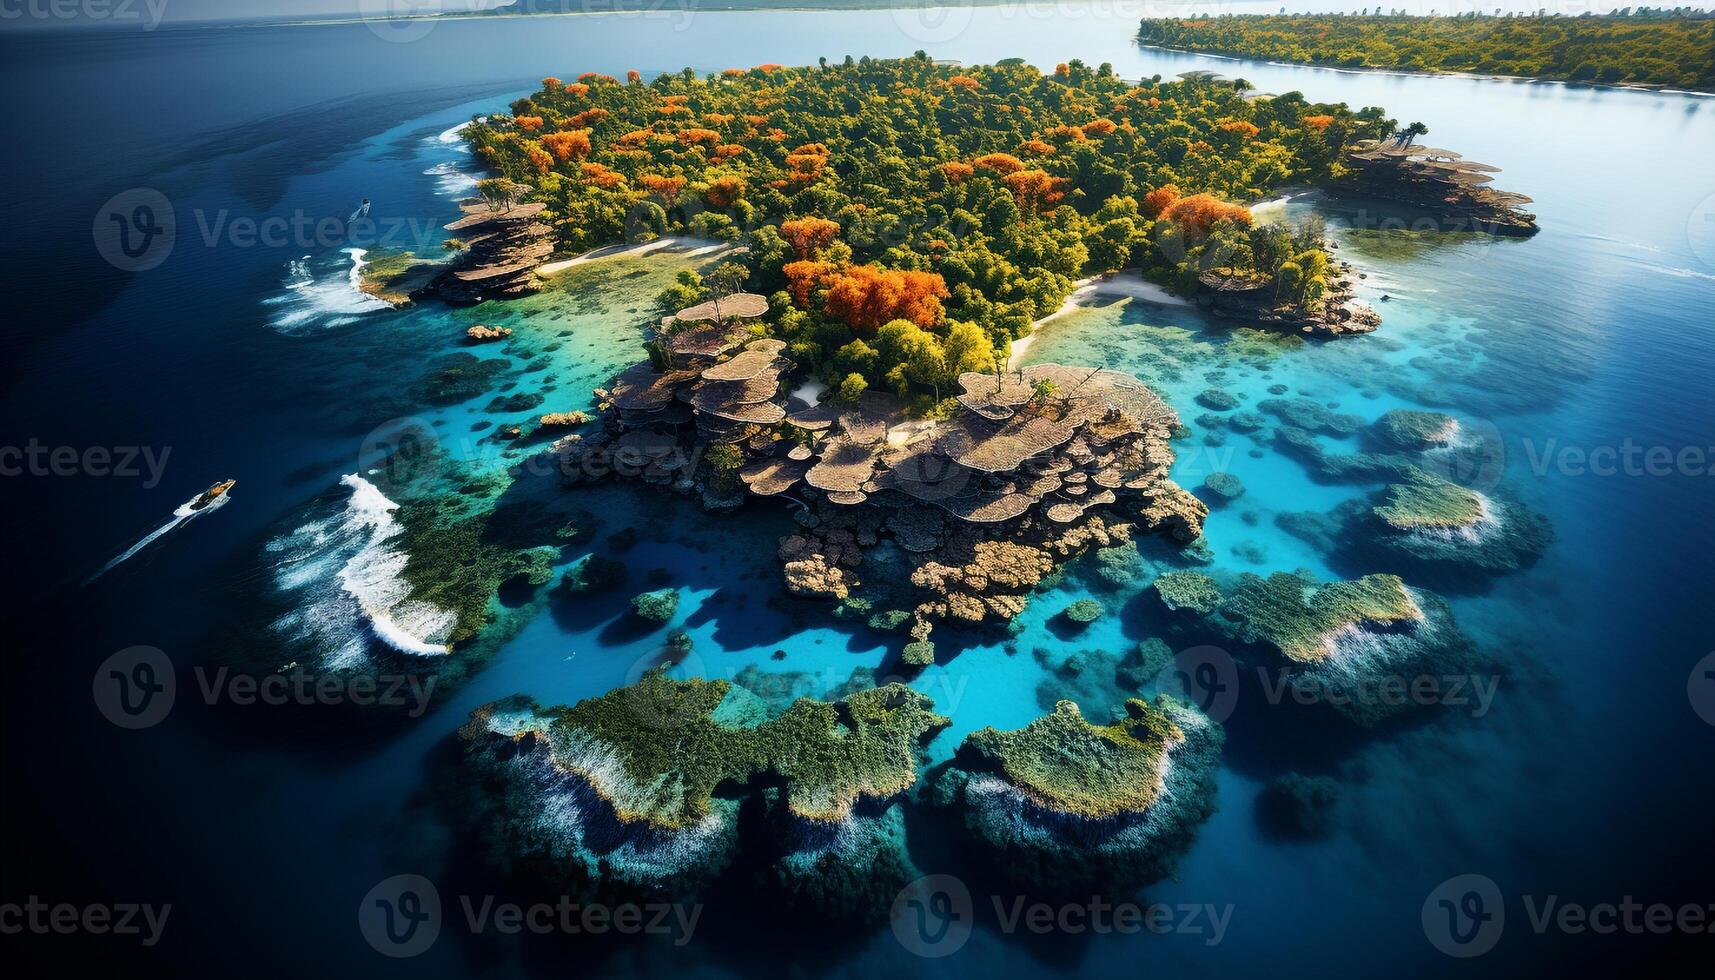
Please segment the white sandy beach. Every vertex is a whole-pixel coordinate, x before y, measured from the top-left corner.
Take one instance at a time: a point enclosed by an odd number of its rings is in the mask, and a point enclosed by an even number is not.
[[[1139,272],[1127,270],[1106,278],[1089,278],[1077,281],[1074,289],[1059,309],[1037,320],[1032,324],[1030,333],[1013,341],[1010,346],[1007,369],[1012,370],[1018,367],[1042,326],[1080,306],[1089,305],[1092,300],[1105,297],[1129,298],[1166,306],[1191,306],[1190,302],[1143,278]]]
[[[568,259],[542,265],[536,270],[539,275],[550,276],[581,264],[599,259],[623,256],[641,256],[669,248],[688,247],[686,257],[700,257],[718,253],[734,246],[727,242],[676,236],[667,236],[650,242],[630,245],[615,245],[601,247]]]

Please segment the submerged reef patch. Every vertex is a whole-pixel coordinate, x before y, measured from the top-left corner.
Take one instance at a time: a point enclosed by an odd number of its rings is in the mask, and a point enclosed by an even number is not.
[[[1296,699],[1327,705],[1361,727],[1372,727],[1402,714],[1415,705],[1410,698],[1377,697],[1383,685],[1408,686],[1417,677],[1441,677],[1469,672],[1477,662],[1475,647],[1459,629],[1446,602],[1432,593],[1409,587],[1395,574],[1371,574],[1352,581],[1319,582],[1311,572],[1302,571],[1259,576],[1245,572],[1203,623],[1216,638],[1276,655],[1281,679],[1295,691]]]
[[[1214,776],[1223,739],[1220,728],[1195,709],[1162,694],[1153,704],[1140,699],[1126,701],[1124,718],[1106,726],[1089,723],[1069,700],[1019,731],[1004,732],[989,728],[972,733],[935,783],[934,802],[959,816],[981,866],[1010,883],[1051,892],[1133,889],[1166,876],[1213,808]]]
[[[1280,514],[1276,523],[1327,555],[1337,566],[1347,568],[1384,568],[1442,588],[1471,589],[1496,576],[1531,566],[1553,541],[1553,530],[1547,519],[1501,491],[1484,495],[1418,469],[1369,498],[1344,502],[1330,512]]]
[[[782,873],[800,890],[826,889],[844,879],[837,875],[813,887],[808,879],[827,874],[826,855],[867,853],[873,863],[879,838],[896,838],[885,817],[886,804],[917,782],[919,748],[950,722],[933,712],[932,700],[899,684],[856,690],[834,703],[803,698],[772,718],[755,694],[720,680],[674,680],[657,667],[631,685],[568,707],[542,709],[522,696],[482,707],[461,731],[467,764],[504,786],[506,804],[491,833],[501,836],[508,854],[524,841],[550,868],[550,881],[579,880],[598,887],[606,880],[668,891],[699,887],[724,869],[734,850],[740,799],[753,791],[770,790],[776,841],[795,859]]]

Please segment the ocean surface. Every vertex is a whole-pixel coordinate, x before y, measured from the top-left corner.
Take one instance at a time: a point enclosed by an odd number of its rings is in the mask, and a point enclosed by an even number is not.
[[[1509,897],[1507,930],[1493,953],[1462,965],[1488,973],[1660,953],[1657,938],[1536,933],[1523,901],[1711,903],[1707,839],[1715,729],[1698,718],[1693,665],[1710,652],[1715,500],[1715,98],[1558,85],[1299,68],[1144,50],[1133,43],[1136,9],[1074,6],[927,11],[687,13],[448,21],[422,31],[368,24],[0,37],[11,152],[5,163],[4,445],[138,450],[134,475],[5,475],[4,872],[0,900],[171,902],[174,911],[159,945],[30,935],[34,957],[168,974],[213,967],[260,975],[545,976],[955,975],[1434,976],[1456,967],[1425,938],[1424,898],[1455,874],[1485,874]],[[359,460],[402,423],[423,427],[457,464],[448,481],[484,473],[500,496],[520,452],[490,437],[494,425],[588,406],[590,391],[634,359],[653,295],[681,268],[712,260],[696,243],[575,266],[538,297],[466,310],[386,307],[354,289],[355,269],[378,248],[433,252],[475,176],[455,127],[530,91],[542,75],[674,71],[917,51],[948,59],[1109,62],[1126,78],[1206,70],[1427,123],[1431,142],[1501,168],[1496,185],[1531,195],[1543,232],[1528,241],[1374,232],[1364,206],[1301,193],[1268,205],[1293,216],[1323,214],[1386,323],[1370,337],[1313,345],[1235,332],[1181,305],[1101,297],[1042,326],[1028,357],[1129,369],[1156,386],[1191,426],[1174,473],[1188,488],[1220,469],[1247,488],[1206,523],[1216,569],[1350,574],[1275,522],[1284,513],[1325,512],[1374,488],[1318,483],[1300,462],[1199,420],[1198,393],[1218,386],[1251,405],[1282,391],[1370,421],[1393,407],[1443,410],[1504,447],[1483,486],[1546,516],[1557,536],[1539,563],[1511,575],[1441,586],[1462,626],[1498,664],[1494,701],[1369,739],[1263,727],[1230,732],[1214,815],[1172,879],[1147,889],[1147,901],[1232,909],[1224,932],[1017,938],[982,927],[956,956],[916,958],[887,929],[835,942],[777,931],[762,907],[749,934],[686,943],[584,945],[445,932],[421,957],[383,960],[356,928],[357,905],[387,875],[424,874],[450,896],[486,880],[454,860],[424,791],[455,762],[447,741],[476,705],[514,693],[566,704],[633,679],[655,645],[616,627],[618,608],[559,609],[540,597],[504,597],[503,640],[469,683],[409,723],[203,703],[192,668],[244,662],[250,648],[284,638],[334,656],[362,657],[374,637],[421,644],[445,624],[399,604],[387,483]],[[779,602],[774,541],[791,522],[765,506],[717,522],[683,502],[621,486],[589,496],[605,527],[643,531],[626,564],[664,571],[696,650],[675,672],[730,679],[746,668],[792,673],[803,694],[826,693],[861,668],[890,670],[899,642]],[[1062,697],[1105,697],[1059,680],[1067,657],[1100,663],[1151,635],[1136,594],[1171,558],[1145,544],[1134,583],[1116,588],[1080,572],[1027,609],[1015,645],[981,641],[914,680],[954,722],[929,748],[940,761],[973,729],[1022,726]],[[143,644],[166,652],[180,681],[173,715],[142,732],[109,725],[90,697],[92,672],[113,653]],[[90,226],[104,200],[147,187],[172,201],[180,237],[159,268],[123,274],[96,254]],[[1285,771],[1330,775],[1343,785],[1336,832],[1321,842],[1281,842],[1258,826],[1259,787]],[[512,341],[479,350],[503,361],[479,395],[437,405],[413,382],[475,322],[514,328]],[[293,233],[253,242],[240,229],[273,218],[299,228],[351,214],[368,198],[378,241]],[[1118,610],[1072,640],[1051,629],[1051,614],[1090,594]],[[190,498],[225,477],[239,484],[220,508],[186,517]],[[512,412],[495,399],[536,392],[544,407]],[[911,855],[926,873],[942,870],[926,846]]]

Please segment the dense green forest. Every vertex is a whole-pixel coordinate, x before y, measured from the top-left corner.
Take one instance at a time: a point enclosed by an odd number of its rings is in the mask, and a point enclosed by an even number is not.
[[[878,385],[911,397],[945,389],[959,371],[985,368],[1000,347],[1062,304],[1078,277],[1134,266],[1187,288],[1206,267],[1236,268],[1282,279],[1281,302],[1315,303],[1327,263],[1314,234],[1253,224],[1243,204],[1285,184],[1323,181],[1336,173],[1343,145],[1394,130],[1381,109],[1309,104],[1298,93],[1255,99],[1246,84],[1202,77],[1136,84],[1073,60],[1047,73],[1017,61],[978,67],[940,66],[921,54],[904,60],[852,60],[802,68],[767,65],[700,76],[690,70],[645,81],[634,71],[624,81],[591,72],[569,82],[549,77],[537,93],[465,130],[478,158],[498,176],[485,184],[545,202],[561,248],[570,251],[676,233],[743,242],[749,250],[708,284],[690,275],[664,303],[690,303],[715,290],[745,289],[770,295],[774,315],[768,328],[790,344],[790,353],[851,394]]]
[[[1641,8],[1626,15],[1554,17],[1323,15],[1246,15],[1191,19],[1144,19],[1137,36],[1141,42],[1171,48],[1331,66],[1392,68],[1423,71],[1458,71],[1603,83],[1633,83],[1715,91],[1715,16]]]

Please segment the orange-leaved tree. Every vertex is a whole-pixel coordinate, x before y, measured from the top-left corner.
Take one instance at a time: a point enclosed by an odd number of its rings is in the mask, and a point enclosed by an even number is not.
[[[794,249],[800,260],[816,258],[819,252],[833,241],[840,229],[840,225],[834,221],[817,217],[803,217],[785,220],[778,226],[781,235]]]
[[[1144,216],[1154,219],[1158,217],[1178,200],[1180,196],[1180,192],[1176,185],[1168,184],[1145,194],[1140,204],[1140,209]]]
[[[1013,173],[1025,169],[1025,165],[1014,155],[1002,153],[991,153],[979,157],[972,161],[972,165],[976,168],[988,170],[1000,174]]]
[[[1180,199],[1168,207],[1162,216],[1175,222],[1192,234],[1198,236],[1206,235],[1211,227],[1222,220],[1230,220],[1244,227],[1249,227],[1253,221],[1250,211],[1242,206],[1223,202],[1209,194],[1203,193]]]
[[[798,307],[807,309],[810,304],[812,291],[823,282],[837,267],[832,263],[813,260],[800,260],[786,263],[781,267],[788,283],[788,290],[794,302]]]
[[[874,265],[858,265],[830,275],[824,309],[828,316],[846,323],[858,332],[873,332],[883,324],[896,319],[906,319],[925,329],[933,325],[942,317],[941,299],[950,295],[942,275],[922,271],[885,269]]]
[[[589,129],[577,129],[546,134],[540,138],[540,142],[554,157],[557,162],[562,163],[583,159],[589,155],[592,149]]]

